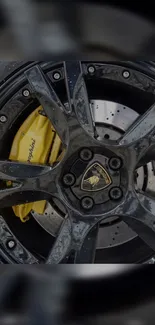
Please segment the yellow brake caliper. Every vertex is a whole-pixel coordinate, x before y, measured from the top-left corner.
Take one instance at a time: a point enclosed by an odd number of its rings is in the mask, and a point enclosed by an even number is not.
[[[48,163],[51,165],[56,162],[60,160],[61,141],[59,137],[56,133],[48,118],[43,114],[43,110],[40,105],[36,110],[31,113],[21,126],[16,135],[13,142],[9,158],[10,160],[23,162],[44,164]],[[36,202],[28,203],[15,206],[12,207],[15,214],[23,222],[29,220],[29,214],[31,210],[33,210],[40,214],[43,214],[46,206],[46,201],[40,201]]]

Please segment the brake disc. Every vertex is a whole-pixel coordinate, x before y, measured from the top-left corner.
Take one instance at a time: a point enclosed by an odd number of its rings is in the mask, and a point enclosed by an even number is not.
[[[137,118],[139,115],[137,112],[126,106],[114,102],[97,100],[93,100],[91,103],[93,113],[95,121],[98,126],[98,132],[101,139],[104,138],[114,140],[118,139],[129,127]],[[98,239],[98,247],[103,248],[116,245],[125,243],[125,242],[134,238],[137,236],[123,221],[117,220],[118,222],[113,223],[117,218],[109,220],[108,227],[104,227],[100,228]],[[152,168],[152,164],[147,164],[147,171],[142,167],[137,170],[136,181],[137,187],[141,189],[145,187],[145,179],[149,173],[149,179],[152,179],[153,175]],[[103,122],[104,128],[102,125]],[[147,184],[149,185],[149,181]]]
[[[56,209],[53,205],[48,202],[46,203],[46,207],[43,214],[40,214],[33,210],[31,212],[32,215],[39,224],[50,234],[55,237],[57,235],[61,225],[63,221],[63,216],[60,212],[58,213]]]

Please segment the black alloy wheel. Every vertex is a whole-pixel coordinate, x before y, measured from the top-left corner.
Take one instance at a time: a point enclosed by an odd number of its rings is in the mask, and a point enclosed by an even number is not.
[[[0,220],[1,262],[34,264],[39,263],[54,264],[58,263],[137,262],[153,261],[155,245],[154,188],[149,185],[150,179],[154,177],[155,131],[154,123],[155,117],[154,109],[155,95],[154,86],[155,82],[154,65],[150,63],[140,62],[82,62],[78,61],[50,62],[32,62],[12,62],[12,72],[9,71],[9,63],[0,66],[4,73],[1,83],[0,146],[1,159],[0,164],[0,177],[1,181],[0,200],[1,215]],[[55,167],[8,161],[8,158],[13,137],[24,119],[37,107],[39,103],[43,108],[45,113],[58,133],[65,148],[65,156]],[[34,217],[27,224],[21,224],[13,214],[11,207],[15,205],[40,200],[45,200],[57,206],[57,211],[63,211],[63,216],[60,228],[55,238],[42,228]],[[106,234],[108,227],[122,227],[126,223],[127,231],[131,228],[132,232],[125,238],[108,246],[100,247],[96,252],[96,246],[99,241],[98,232],[102,238],[101,228]],[[109,123],[110,116],[115,116],[111,106],[104,107],[103,103],[117,103],[117,113],[123,126],[125,118],[121,121],[122,111],[133,113],[135,117],[125,130]],[[102,101],[102,108],[107,114],[106,121],[96,121],[98,112],[101,108],[100,101]],[[8,189],[5,185],[8,180],[13,183]],[[61,78],[55,78],[57,72]],[[111,111],[107,111],[105,107],[110,107]],[[130,117],[127,113],[126,120]],[[95,111],[93,105],[97,107]]]

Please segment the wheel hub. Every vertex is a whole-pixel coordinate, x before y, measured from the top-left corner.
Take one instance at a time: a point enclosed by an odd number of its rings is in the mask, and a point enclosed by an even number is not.
[[[95,205],[104,204],[110,199],[109,194],[110,190],[114,187],[119,187],[121,184],[121,170],[112,170],[109,165],[109,161],[108,157],[104,156],[99,153],[94,153],[92,159],[88,162],[79,158],[76,160],[68,171],[68,173],[63,176],[63,180],[69,174],[73,175],[75,180],[73,185],[65,187],[64,190],[68,198],[73,198],[74,204],[78,200],[82,200],[87,194],[93,199]]]
[[[61,182],[62,192],[65,196],[70,205],[79,211],[91,214],[94,216],[103,212],[104,211],[109,210],[111,203],[111,209],[116,204],[116,200],[119,203],[126,191],[127,181],[127,172],[122,160],[120,157],[116,156],[111,152],[104,149],[105,153],[103,155],[103,150],[97,147],[92,147],[90,148],[82,148],[71,157],[69,157],[63,167],[64,172],[61,177],[62,181]],[[87,203],[86,201],[90,201]]]

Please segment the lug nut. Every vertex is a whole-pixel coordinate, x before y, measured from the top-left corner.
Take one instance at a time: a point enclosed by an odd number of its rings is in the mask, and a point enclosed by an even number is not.
[[[94,66],[89,66],[88,68],[88,72],[92,74],[96,71],[95,70]]]
[[[90,149],[86,148],[85,148],[81,150],[80,153],[80,158],[85,161],[88,161],[92,159],[93,155],[92,151]]]
[[[5,123],[7,121],[7,117],[5,115],[1,115],[0,118],[0,122]]]
[[[69,186],[73,186],[75,182],[75,177],[72,173],[68,173],[64,175],[63,180],[64,185]]]
[[[54,72],[53,77],[55,80],[59,80],[61,78],[61,74],[58,72]]]
[[[122,166],[122,162],[121,158],[117,157],[113,157],[111,158],[110,158],[109,162],[109,166],[112,170],[116,171],[120,169]]]
[[[26,90],[23,90],[23,95],[24,97],[28,97],[30,95],[30,91],[28,89],[24,89]]]
[[[84,197],[81,201],[82,208],[86,210],[89,210],[93,207],[94,203],[93,199],[90,197]]]
[[[7,247],[10,249],[14,249],[14,248],[16,245],[15,241],[12,239],[10,240],[8,240],[7,243]]]
[[[122,188],[116,187],[114,187],[110,189],[109,194],[110,199],[114,200],[118,200],[121,199],[122,195],[123,197],[123,193],[121,189]]]
[[[130,74],[129,71],[123,71],[123,76],[125,79],[129,78]]]

